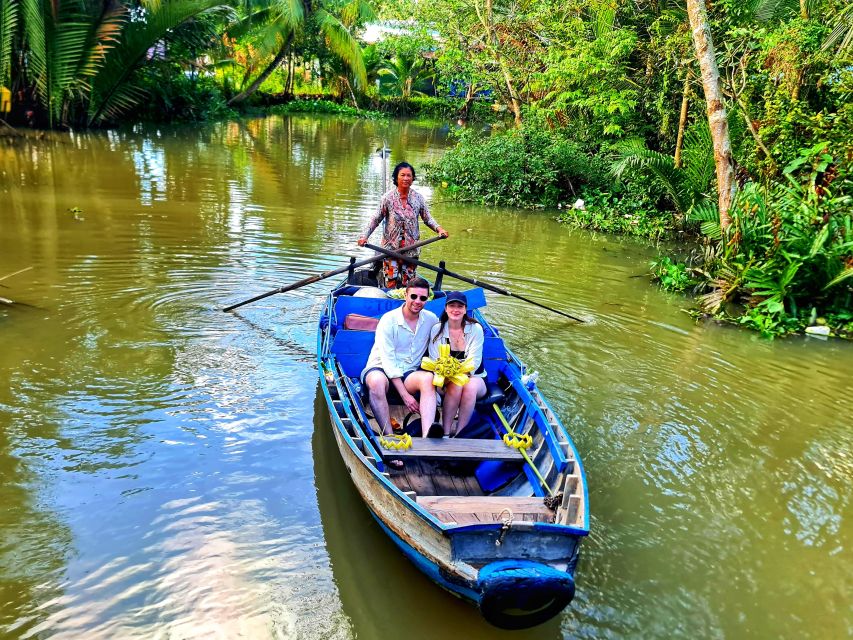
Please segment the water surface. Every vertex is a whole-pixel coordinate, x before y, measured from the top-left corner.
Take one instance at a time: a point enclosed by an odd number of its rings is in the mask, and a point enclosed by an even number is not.
[[[382,191],[382,164],[374,152],[387,138],[395,160],[406,159],[419,168],[447,145],[445,131],[411,124],[293,116],[183,128],[152,128],[65,137],[0,147],[0,276],[32,265],[32,270],[2,281],[0,296],[17,301],[0,309],[0,638],[377,638],[405,632],[407,637],[622,638],[842,638],[852,634],[851,485],[853,454],[850,344],[811,338],[767,341],[737,329],[695,322],[681,310],[685,300],[658,291],[643,276],[656,249],[635,241],[569,230],[542,213],[452,204],[416,182],[452,239],[426,247],[423,257],[590,319],[580,326],[514,299],[488,295],[490,317],[516,352],[541,374],[540,384],[574,436],[588,473],[592,527],[578,570],[578,596],[562,617],[529,632],[504,634],[485,625],[473,609],[429,583],[395,550],[361,504],[342,467],[316,385],[314,326],[326,282],[223,314],[223,306],[366,255],[352,246]]]

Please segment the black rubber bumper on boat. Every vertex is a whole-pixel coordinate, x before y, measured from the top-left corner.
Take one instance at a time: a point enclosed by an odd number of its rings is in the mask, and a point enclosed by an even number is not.
[[[479,584],[481,596],[479,607],[482,615],[492,625],[506,629],[522,629],[540,624],[560,613],[571,601],[575,592],[574,580],[570,574],[539,563],[522,560],[503,560],[486,565],[479,571]]]

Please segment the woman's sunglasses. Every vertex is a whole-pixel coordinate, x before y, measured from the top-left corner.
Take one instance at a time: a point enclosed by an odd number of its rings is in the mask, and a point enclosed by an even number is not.
[[[424,302],[428,300],[428,296],[422,295],[420,295],[412,293],[413,294],[409,294],[409,296],[410,300],[414,301],[419,299],[420,301]]]

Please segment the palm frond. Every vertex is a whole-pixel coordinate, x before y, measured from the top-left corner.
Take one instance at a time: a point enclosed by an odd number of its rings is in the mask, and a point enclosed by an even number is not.
[[[835,48],[837,55],[847,51],[853,43],[853,4],[849,4],[837,14],[835,18],[836,22],[832,30],[820,47],[824,51]]]
[[[89,125],[96,123],[106,118],[108,113],[117,114],[128,104],[127,96],[134,92],[125,90],[120,91],[122,85],[128,81],[151,47],[166,36],[170,31],[191,18],[213,11],[231,11],[231,7],[222,0],[174,0],[160,5],[159,9],[150,11],[144,21],[128,23],[123,33],[122,46],[109,51],[102,69],[92,81],[93,88],[89,111]]]
[[[722,233],[719,216],[718,204],[708,199],[704,199],[694,203],[688,211],[686,216],[688,220],[700,222],[700,230],[702,234],[714,240],[720,241],[722,237]]]
[[[11,74],[12,45],[18,28],[19,16],[19,0],[0,0],[0,84],[4,85],[9,81]]]
[[[131,110],[143,101],[147,96],[146,92],[140,88],[130,83],[124,83],[115,90],[110,100],[105,104],[103,109],[102,120],[112,120],[117,119],[124,113]]]
[[[285,27],[289,31],[295,31],[303,25],[305,18],[305,7],[302,0],[277,0],[276,5],[276,21]]]
[[[716,175],[716,167],[714,159],[713,144],[708,122],[706,118],[702,118],[699,122],[692,126],[686,131],[684,145],[682,153],[685,180],[684,185],[690,193],[690,197],[695,201],[710,190]]]
[[[265,7],[250,13],[228,25],[226,32],[229,37],[236,38],[240,38],[248,34],[259,25],[266,23],[272,20],[274,12],[273,7]],[[279,15],[276,11],[275,16]]]
[[[614,27],[616,12],[615,5],[603,4],[602,5],[591,9],[591,22],[594,34],[596,39],[606,39],[612,32]]]
[[[23,0],[22,4],[24,20],[24,39],[28,51],[27,70],[30,82],[34,84],[36,97],[47,115],[49,126],[59,122],[65,109],[66,99],[72,94],[78,94],[81,86],[85,86],[85,81],[79,73],[80,66],[86,58],[87,43],[93,27],[87,16],[77,13],[75,7],[36,0]]]
[[[822,288],[825,290],[849,278],[853,277],[853,267],[848,267],[843,270],[835,277]]]
[[[361,87],[366,86],[366,70],[361,48],[354,36],[339,19],[323,9],[316,9],[313,14],[321,32],[325,37],[329,49],[338,56],[351,71],[356,86]]]
[[[639,172],[647,172],[658,178],[675,206],[679,211],[684,212],[688,211],[692,203],[685,195],[682,183],[683,177],[675,166],[673,157],[665,154],[647,149],[640,139],[631,139],[619,143],[615,148],[616,158],[611,167],[611,173],[619,180],[631,170]]]
[[[778,20],[797,12],[799,5],[799,0],[758,0],[753,2],[751,8],[754,19],[758,22],[768,22]]]
[[[92,31],[89,40],[86,45],[87,56],[80,68],[80,74],[84,76],[94,76],[104,62],[107,52],[119,42],[122,30],[127,21],[128,13],[124,6],[118,5],[105,13]]]
[[[350,28],[361,23],[375,21],[377,16],[374,8],[371,3],[364,0],[352,0],[342,8],[340,12],[341,20],[346,27]]]

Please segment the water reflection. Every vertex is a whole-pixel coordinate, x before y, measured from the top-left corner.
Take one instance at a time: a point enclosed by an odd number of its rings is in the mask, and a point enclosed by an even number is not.
[[[396,634],[492,636],[474,610],[436,588],[410,566],[373,522],[345,476],[315,389],[314,328],[326,281],[223,314],[220,307],[345,263],[355,239],[382,191],[382,168],[373,152],[387,139],[394,159],[421,165],[441,152],[445,134],[413,124],[292,116],[182,128],[151,128],[60,136],[0,147],[0,273],[34,268],[5,282],[2,295],[28,304],[0,309],[0,637],[381,637]],[[418,185],[431,199],[431,208],[452,239],[424,248],[426,262],[448,259],[452,267],[588,319],[583,326],[510,298],[489,295],[489,315],[515,350],[541,373],[541,386],[572,432],[589,476],[592,533],[580,558],[577,599],[561,619],[529,633],[530,637],[846,637],[853,626],[850,597],[853,443],[849,381],[853,355],[847,344],[800,339],[770,342],[731,328],[694,322],[680,310],[682,298],[661,293],[641,278],[655,250],[639,242],[568,230],[541,213],[441,202],[440,195]]]

